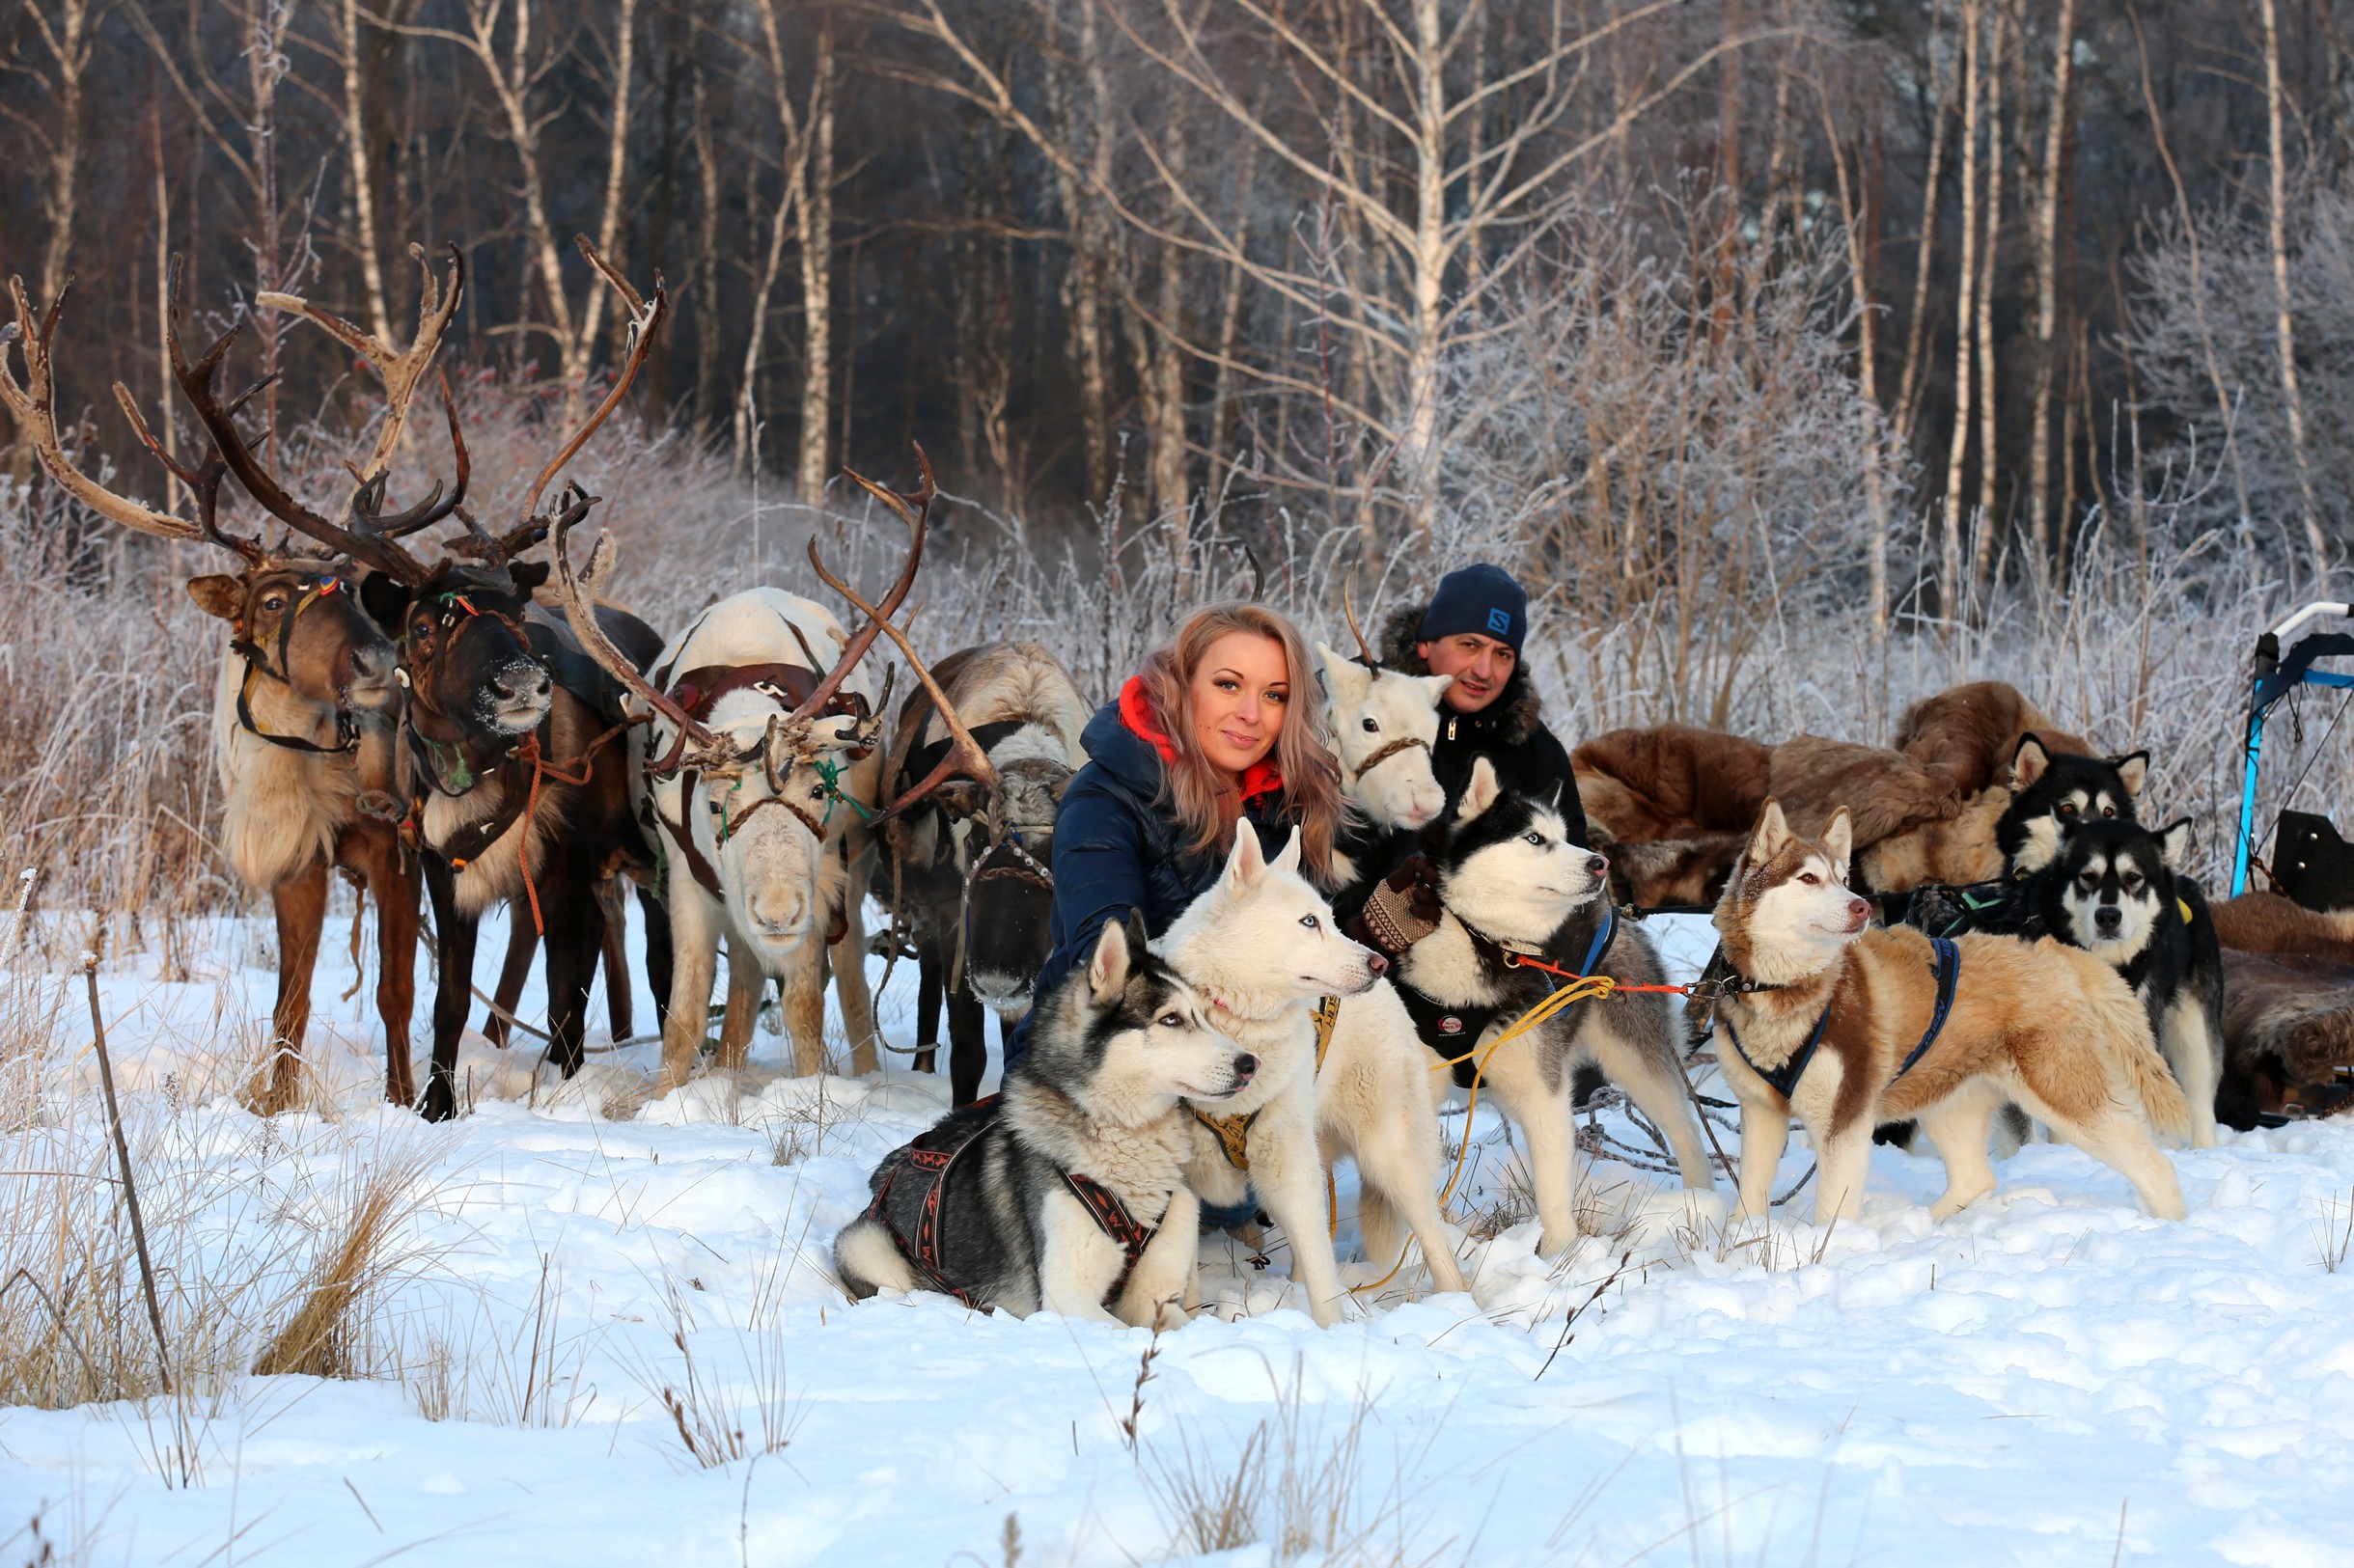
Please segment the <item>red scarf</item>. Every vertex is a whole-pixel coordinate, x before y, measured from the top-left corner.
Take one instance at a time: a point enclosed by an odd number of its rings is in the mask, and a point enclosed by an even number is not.
[[[1141,676],[1133,676],[1123,685],[1118,704],[1124,727],[1155,748],[1166,765],[1177,762],[1177,747],[1153,724],[1149,700]],[[1246,802],[1265,794],[1282,792],[1285,783],[1271,752],[1269,756],[1249,766],[1241,778],[1241,796]]]

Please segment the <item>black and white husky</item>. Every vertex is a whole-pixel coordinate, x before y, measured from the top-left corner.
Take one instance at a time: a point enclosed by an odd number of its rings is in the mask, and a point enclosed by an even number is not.
[[[2146,751],[2107,758],[2048,752],[2036,736],[2023,736],[2014,754],[2010,773],[2012,800],[1996,824],[1996,842],[2004,857],[2007,875],[2015,879],[2041,868],[2056,856],[2059,835],[2082,822],[2134,821],[2148,764]]]
[[[977,1307],[1025,1315],[1042,1308],[1067,1315],[1142,1326],[1179,1320],[1196,1249],[1200,1206],[1181,1172],[1193,1150],[1192,1118],[1179,1111],[1180,1098],[1223,1102],[1248,1087],[1259,1063],[1211,1023],[1208,1002],[1149,950],[1141,921],[1133,915],[1106,925],[1089,963],[1038,1004],[1029,1051],[1007,1070],[1000,1094],[953,1113],[915,1142],[886,1156],[870,1179],[874,1200],[835,1238],[835,1257],[845,1287],[857,1300],[885,1289],[943,1291]]]
[[[1565,980],[1517,960],[1531,956],[1575,974],[1605,973],[1627,984],[1659,984],[1663,972],[1649,938],[1611,911],[1606,859],[1567,840],[1557,793],[1531,797],[1502,794],[1492,766],[1479,759],[1435,859],[1444,914],[1439,928],[1407,949],[1399,964],[1400,988],[1426,1040],[1457,1062],[1458,1081],[1467,1082],[1472,1068],[1525,1137],[1544,1254],[1554,1253],[1577,1236],[1571,1079],[1578,1066],[1597,1065],[1671,1141],[1686,1189],[1713,1190],[1714,1176],[1683,1075],[1665,994],[1648,993],[1573,1004],[1543,1026],[1490,1051],[1487,1044]]]
[[[2116,969],[2144,1004],[2158,1046],[2190,1104],[2193,1147],[2215,1144],[2214,1099],[2223,1060],[2223,978],[2221,951],[2211,914],[2196,882],[2176,871],[2189,841],[2188,818],[2153,832],[2125,820],[2085,820],[2058,836],[2054,857],[2028,884],[2044,930],[2093,954]]]

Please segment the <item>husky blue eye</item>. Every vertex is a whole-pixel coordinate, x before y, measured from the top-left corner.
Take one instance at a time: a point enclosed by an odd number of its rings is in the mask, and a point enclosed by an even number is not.
[[[1320,922],[1317,917],[1311,915],[1301,917],[1300,922],[1303,927],[1312,930],[1320,929]]]
[[[1540,832],[1534,830],[1530,830],[1523,835],[1524,840],[1533,845],[1541,846],[1545,841],[1544,836]]]
[[[1176,1011],[1171,1011],[1158,1018],[1155,1022],[1159,1027],[1170,1028],[1183,1028],[1185,1021],[1183,1016]]]

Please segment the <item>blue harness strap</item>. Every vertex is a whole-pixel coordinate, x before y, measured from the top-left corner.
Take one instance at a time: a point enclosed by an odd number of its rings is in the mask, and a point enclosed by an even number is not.
[[[1936,978],[1936,998],[1927,1030],[1889,1082],[1892,1086],[1915,1065],[1936,1042],[1948,1019],[1954,1000],[1959,971],[1958,946],[1948,938],[1932,937],[1931,970]],[[1787,1101],[1816,1050],[1832,1014],[1828,1005],[1802,1046],[1781,1067],[1770,1073],[1759,1068],[1741,1045],[1730,1017],[1724,1019],[1727,1035],[1745,1063]]]
[[[1932,970],[1936,977],[1936,996],[1931,1018],[1924,1036],[1907,1057],[1891,1082],[1892,1086],[1915,1065],[1934,1044],[1946,1023],[1954,999],[1959,970],[1958,948],[1952,940],[1933,936]]]
[[[1614,940],[1617,922],[1616,908],[1606,897],[1603,903],[1603,919],[1579,969],[1581,975],[1590,976],[1595,973],[1596,967],[1606,954]]]
[[[1735,1051],[1746,1064],[1787,1101],[1817,1047],[1830,1020],[1831,1009],[1827,1006],[1803,1044],[1781,1067],[1771,1072],[1759,1068],[1741,1045],[1730,1016],[1724,1019],[1725,1028]]]

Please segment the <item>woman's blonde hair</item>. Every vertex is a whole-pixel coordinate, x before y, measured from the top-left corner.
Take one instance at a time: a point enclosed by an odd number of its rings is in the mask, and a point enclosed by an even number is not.
[[[1208,605],[1192,613],[1167,646],[1149,656],[1141,673],[1148,708],[1176,756],[1166,768],[1165,794],[1181,825],[1191,830],[1190,852],[1230,848],[1242,802],[1197,748],[1189,688],[1211,646],[1231,633],[1265,636],[1283,647],[1289,689],[1271,756],[1282,776],[1286,803],[1302,833],[1303,869],[1318,885],[1331,886],[1333,846],[1344,813],[1338,763],[1324,730],[1323,703],[1315,700],[1312,663],[1299,629],[1286,617],[1258,604],[1238,601]]]

